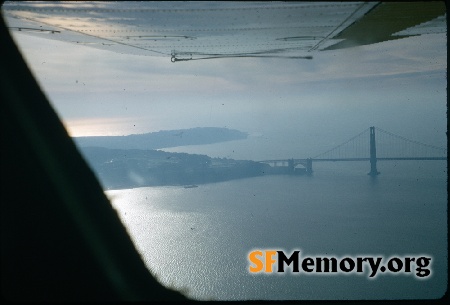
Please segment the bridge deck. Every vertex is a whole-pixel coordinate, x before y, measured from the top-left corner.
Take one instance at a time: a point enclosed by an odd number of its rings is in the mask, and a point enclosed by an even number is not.
[[[390,157],[388,158],[376,158],[377,161],[386,161],[405,160],[447,160],[447,157]],[[338,161],[368,161],[371,159],[369,158],[343,158],[339,159],[311,159],[315,162],[320,161],[333,161],[331,162]]]
[[[447,157],[390,157],[388,158],[376,158],[378,162],[379,161],[385,161],[406,160],[446,160],[449,158]],[[370,158],[335,158],[333,159],[310,159],[314,162],[327,162],[348,161],[370,161]],[[292,160],[295,162],[305,162],[309,159],[280,159],[276,160],[265,160],[259,161],[257,162],[265,163],[284,162],[288,162],[288,160]]]

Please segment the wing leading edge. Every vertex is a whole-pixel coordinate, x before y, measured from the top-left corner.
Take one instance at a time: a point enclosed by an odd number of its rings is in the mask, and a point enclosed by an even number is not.
[[[2,11],[10,30],[37,36],[84,45],[104,50],[137,55],[170,57],[172,62],[185,60],[206,59],[225,57],[266,57],[301,58],[310,59],[313,51],[331,50],[369,44],[406,37],[416,34],[400,32],[434,20],[432,24],[424,27],[433,28],[433,32],[446,31],[445,20],[445,6],[443,2],[384,3],[370,2],[196,2],[89,2],[75,3],[67,2],[57,3],[51,2],[27,3],[5,2]]]

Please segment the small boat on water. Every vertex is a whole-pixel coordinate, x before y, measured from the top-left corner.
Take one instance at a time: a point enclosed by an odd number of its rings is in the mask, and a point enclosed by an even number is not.
[[[185,185],[184,188],[194,188],[198,187],[198,185]]]

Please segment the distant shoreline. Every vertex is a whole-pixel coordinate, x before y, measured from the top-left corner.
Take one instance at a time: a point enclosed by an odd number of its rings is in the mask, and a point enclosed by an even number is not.
[[[124,136],[100,136],[78,137],[71,137],[78,147],[91,147],[93,146],[114,149],[158,149],[167,148],[190,145],[200,145],[218,143],[228,141],[245,139],[248,137],[248,133],[233,129],[214,127],[196,127],[196,128],[173,130],[165,130],[141,134],[132,134]]]

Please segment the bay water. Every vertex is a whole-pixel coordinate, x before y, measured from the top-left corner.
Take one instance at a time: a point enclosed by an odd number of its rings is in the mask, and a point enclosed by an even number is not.
[[[447,287],[447,161],[378,161],[378,170],[382,173],[376,177],[368,176],[370,162],[314,162],[312,176],[270,175],[201,185],[197,187],[167,186],[105,191],[128,231],[149,270],[165,285],[182,291],[192,298],[203,300],[284,300],[423,299],[441,298]],[[300,250],[300,257],[382,256],[386,259],[393,256],[431,256],[431,275],[425,278],[415,276],[414,265],[411,273],[380,273],[372,279],[367,272],[361,274],[286,272],[281,274],[249,273],[248,253],[256,249],[284,250],[288,255],[294,250]]]

